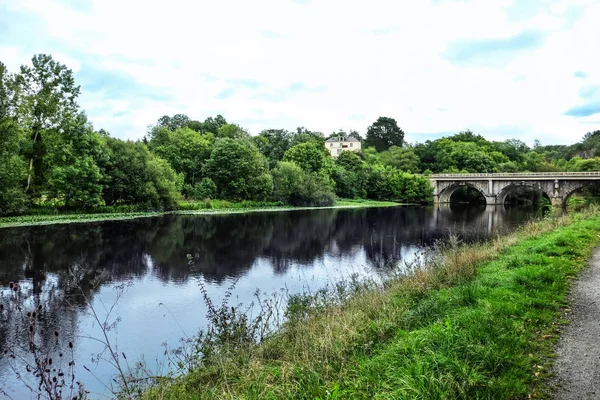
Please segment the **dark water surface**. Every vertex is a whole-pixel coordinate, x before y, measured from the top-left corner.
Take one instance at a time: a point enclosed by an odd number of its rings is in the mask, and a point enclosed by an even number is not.
[[[75,274],[101,316],[114,303],[118,285],[127,284],[128,288],[115,307],[111,321],[119,321],[110,333],[118,347],[132,362],[143,355],[149,366],[156,368],[164,359],[164,343],[176,348],[181,337],[192,337],[205,323],[206,308],[197,283],[204,282],[210,295],[218,302],[230,285],[236,281],[232,302],[250,304],[256,290],[272,293],[284,288],[291,294],[317,288],[354,273],[381,276],[392,266],[412,260],[415,252],[453,233],[466,241],[481,240],[512,229],[540,213],[532,209],[499,207],[472,207],[452,208],[394,207],[384,208],[311,210],[220,215],[177,215],[121,221],[0,229],[0,302],[5,308],[0,313],[0,349],[7,346],[26,347],[28,326],[16,310],[17,301],[27,310],[43,305],[41,324],[44,329],[44,341],[51,350],[56,342],[54,332],[60,332],[61,343],[73,342],[77,376],[92,393],[102,393],[106,390],[83,366],[87,366],[99,380],[107,382],[116,371],[105,362],[93,362],[104,345],[85,337],[101,337],[101,332],[86,307],[74,295],[67,276]],[[16,399],[30,397],[7,358],[3,356],[0,360],[0,387]],[[92,291],[88,283],[99,270],[108,270],[111,278]],[[7,287],[10,281],[20,282],[18,296]],[[192,270],[188,264],[187,254],[194,256],[195,264]],[[27,376],[21,363],[17,363],[17,371]]]

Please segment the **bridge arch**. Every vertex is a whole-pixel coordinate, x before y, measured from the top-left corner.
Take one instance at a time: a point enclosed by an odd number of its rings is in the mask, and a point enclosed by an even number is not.
[[[565,208],[568,203],[568,201],[572,195],[581,190],[591,186],[598,185],[598,183],[596,182],[578,182],[578,184],[572,184],[568,186],[565,190],[565,195],[563,196],[562,203],[561,205]]]
[[[547,192],[547,188],[542,187],[540,184],[531,181],[527,183],[511,183],[503,187],[497,197],[497,204],[505,205],[507,200],[510,196],[510,195],[523,190],[523,189],[528,190],[540,192],[542,196],[546,198],[551,204],[551,195]]]
[[[440,203],[450,203],[452,197],[456,191],[460,189],[465,187],[475,189],[481,196],[485,201],[486,195],[485,190],[472,183],[468,182],[456,182],[451,184],[440,191],[438,195]]]

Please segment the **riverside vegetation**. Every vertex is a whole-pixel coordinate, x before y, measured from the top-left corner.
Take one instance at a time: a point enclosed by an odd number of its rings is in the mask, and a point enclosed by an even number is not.
[[[526,226],[513,233],[485,243],[465,246],[452,239],[423,253],[420,261],[403,269],[385,282],[349,280],[317,292],[291,297],[288,302],[285,322],[276,330],[271,329],[273,311],[268,308],[253,319],[226,302],[215,307],[208,298],[210,326],[197,337],[195,351],[187,364],[187,373],[172,380],[159,381],[141,396],[147,399],[206,399],[229,398],[260,399],[344,399],[349,398],[408,399],[503,398],[543,398],[549,395],[546,384],[562,313],[567,311],[566,295],[570,281],[585,264],[593,248],[600,240],[600,212],[595,208],[584,212],[550,218]]]
[[[200,121],[181,114],[160,117],[140,141],[124,141],[113,137],[103,129],[94,128],[77,102],[81,91],[71,70],[48,55],[40,54],[33,57],[30,65],[23,65],[17,73],[10,73],[0,61],[0,215],[53,214],[70,212],[87,213],[123,213],[174,210],[182,207],[181,199],[193,200],[183,204],[189,209],[194,203],[202,210],[207,200],[278,202],[293,206],[331,206],[339,198],[362,199],[411,203],[427,203],[432,201],[432,191],[425,174],[442,172],[590,171],[600,169],[600,131],[588,132],[580,142],[569,146],[543,146],[538,142],[531,148],[521,141],[514,139],[502,142],[490,141],[469,131],[423,143],[409,144],[404,139],[404,133],[393,118],[380,117],[367,129],[364,140],[357,131],[335,132],[329,135],[299,127],[294,133],[283,129],[267,129],[254,136],[240,126],[229,122],[221,115]],[[336,135],[350,135],[363,142],[361,153],[343,152],[335,161],[325,150],[325,139]]]

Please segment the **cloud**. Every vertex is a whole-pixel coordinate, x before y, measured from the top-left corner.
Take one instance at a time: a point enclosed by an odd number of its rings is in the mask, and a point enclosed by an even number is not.
[[[228,81],[228,83],[232,84],[237,86],[237,85],[251,89],[256,89],[261,87],[265,85],[263,84],[265,83],[250,79],[233,79]]]
[[[600,85],[587,85],[582,87],[579,91],[579,95],[581,98],[588,99],[593,97],[597,94],[600,94]]]
[[[505,38],[494,38],[479,40],[463,40],[454,42],[450,44],[445,54],[448,60],[457,63],[476,63],[481,64],[492,63],[496,65],[505,64],[507,60],[527,50],[535,49],[541,46],[543,42],[544,36],[541,32],[529,31],[525,31],[516,35]]]
[[[282,88],[265,88],[266,90],[255,95],[254,98],[271,102],[283,102],[295,96],[311,93],[323,92],[327,90],[326,86],[310,87],[302,82],[294,82]]]
[[[235,94],[236,90],[235,88],[226,88],[218,93],[216,96],[217,99],[225,99],[229,98]]]
[[[482,2],[478,0],[401,2],[393,0],[370,2],[339,0],[297,2],[277,0],[198,2],[172,0],[168,7],[159,2],[139,0],[0,0],[0,57],[13,72],[37,53],[49,53],[75,71],[77,84],[83,85],[79,102],[97,129],[103,128],[120,137],[138,139],[161,116],[182,113],[199,120],[219,113],[255,133],[271,128],[294,130],[298,125],[322,132],[354,129],[362,133],[380,116],[394,117],[409,135],[454,133],[469,127],[492,140],[504,140],[516,135],[529,142],[540,137],[560,143],[573,142],[573,132],[588,132],[588,120],[565,114],[578,104],[594,104],[599,93],[583,88],[576,72],[600,70],[600,59],[595,38],[600,37],[600,0],[547,0]],[[518,130],[496,128],[500,126],[519,127]]]
[[[587,78],[588,76],[585,72],[581,71],[576,71],[574,75],[577,78]]]
[[[158,101],[169,101],[173,98],[161,88],[155,88],[149,85],[144,85],[137,81],[135,77],[124,72],[105,69],[88,64],[82,64],[75,76],[77,83],[81,85],[83,92],[100,94],[107,99],[120,99],[130,97],[147,98]]]
[[[574,107],[566,111],[564,115],[579,117],[586,117],[594,115],[600,113],[600,101],[597,101],[583,105]]]

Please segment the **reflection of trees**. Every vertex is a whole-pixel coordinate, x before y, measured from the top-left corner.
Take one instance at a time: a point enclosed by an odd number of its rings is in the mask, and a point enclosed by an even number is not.
[[[49,273],[58,278],[58,286],[64,289],[64,278],[70,268],[77,268],[84,283],[95,275],[97,270],[106,269],[114,280],[147,274],[152,260],[153,274],[165,281],[185,281],[191,273],[186,254],[192,254],[195,260],[194,270],[209,280],[219,282],[229,277],[241,276],[252,266],[258,256],[270,260],[275,272],[284,274],[291,263],[310,265],[326,253],[332,256],[343,256],[364,249],[371,264],[377,268],[399,261],[403,247],[426,244],[453,233],[470,239],[479,237],[507,219],[524,219],[521,215],[513,215],[503,208],[468,207],[459,209],[443,208],[393,207],[343,210],[320,210],[219,215],[185,215],[99,223],[43,226],[0,230],[0,286],[11,280],[28,279],[33,283],[33,293],[39,293]]]

